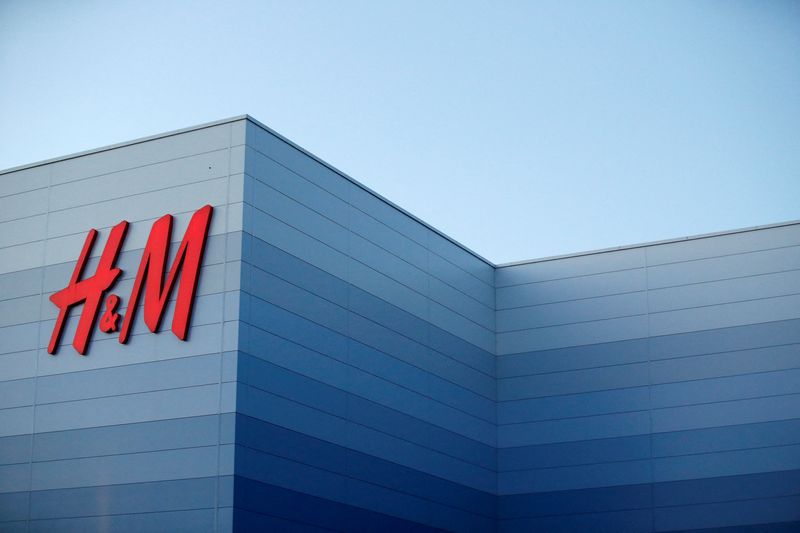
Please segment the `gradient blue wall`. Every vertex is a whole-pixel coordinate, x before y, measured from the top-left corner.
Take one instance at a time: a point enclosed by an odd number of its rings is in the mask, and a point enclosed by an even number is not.
[[[486,531],[495,530],[496,455],[493,267],[254,123],[248,123],[246,160],[241,322],[237,398],[235,527],[301,527],[372,531],[444,529]]]
[[[669,531],[737,527],[726,531],[797,531],[800,527],[800,224],[497,268],[498,470],[500,531]]]
[[[0,174],[0,531],[229,531],[233,530],[350,531],[795,531],[800,522],[800,224],[495,267],[251,119],[242,117]],[[177,241],[193,211],[208,202],[216,207],[189,340],[181,343],[169,331],[152,335],[139,320],[128,346],[97,331],[86,358],[65,346],[53,357],[45,349],[57,311],[47,298],[67,283],[88,229],[101,229],[94,262],[112,225],[124,218],[133,223],[119,262],[126,274],[113,291],[126,298],[152,221],[165,213],[175,214]],[[71,342],[74,318],[62,341]]]
[[[239,120],[127,144],[0,174],[0,531],[116,531],[201,531],[230,530],[232,517],[236,325],[240,263],[245,121]],[[67,285],[89,228],[100,232],[84,275],[92,275],[111,227],[124,219],[131,223],[118,264],[125,271],[112,291],[121,297],[123,314],[152,221],[168,212],[176,216],[172,240],[179,241],[193,212],[207,202],[215,207],[188,340],[182,343],[169,332],[171,304],[163,321],[166,330],[152,335],[143,323],[140,309],[127,346],[118,344],[117,336],[95,331],[85,358],[70,346],[81,307],[73,309],[56,356],[45,352],[58,310],[48,296]]]

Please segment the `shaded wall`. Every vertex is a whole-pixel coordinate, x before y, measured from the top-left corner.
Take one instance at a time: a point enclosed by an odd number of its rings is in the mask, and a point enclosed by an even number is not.
[[[505,267],[497,269],[498,428],[499,508],[501,531],[671,531],[755,524],[758,531],[787,531],[800,525],[800,352],[800,225],[794,225]]]
[[[238,373],[236,442],[236,527],[322,527],[351,530],[448,528],[453,530],[492,531],[495,526],[495,392],[493,267],[252,122],[247,132],[242,289],[242,318]]]
[[[742,526],[756,531],[791,531],[800,519],[800,225],[796,224],[496,268],[252,120],[239,118],[0,174],[0,531],[221,531],[238,530],[671,531]],[[96,330],[86,358],[69,347],[80,308],[74,310],[57,356],[45,353],[57,310],[47,298],[67,283],[89,228],[101,230],[87,273],[92,273],[110,227],[125,218],[132,223],[119,262],[125,273],[112,291],[126,300],[152,221],[166,213],[177,215],[173,240],[179,240],[192,213],[207,202],[215,209],[188,342],[180,342],[168,331],[150,334],[139,316],[128,345]],[[170,308],[161,326],[168,330]]]

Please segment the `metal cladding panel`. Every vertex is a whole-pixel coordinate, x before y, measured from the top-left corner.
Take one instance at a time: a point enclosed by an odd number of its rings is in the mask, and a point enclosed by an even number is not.
[[[287,519],[299,527],[343,528],[371,516],[369,530],[382,522],[407,529],[493,530],[496,457],[493,267],[270,132],[253,124],[249,125],[245,163],[244,232],[241,318],[243,326],[238,373],[237,411],[247,417],[237,427],[236,475],[248,480],[242,485],[257,495],[268,487],[291,508],[313,500],[317,508],[337,509],[325,518],[288,515],[265,502],[261,508],[250,507],[248,494],[237,500],[245,524]]]
[[[795,531],[800,522],[800,223],[496,267],[251,119],[243,117],[0,174],[0,530],[5,531],[376,531]],[[67,285],[89,228],[101,232],[83,273],[95,272],[110,228],[124,218],[131,224],[116,264],[124,271],[111,290],[120,295],[123,316],[152,223],[166,213],[174,214],[173,251],[199,206],[215,207],[186,343],[168,331],[176,297],[170,297],[159,334],[149,333],[140,310],[127,344],[96,330],[84,358],[70,346],[82,308],[71,309],[56,357],[46,351],[58,313],[48,297]]]
[[[225,334],[237,320],[242,229],[244,120],[234,120],[91,152],[0,175],[0,432],[0,530],[49,531],[160,531],[219,531],[231,528],[232,484],[220,481],[233,473],[233,424],[227,419],[235,411],[235,352]],[[174,216],[171,238],[173,256],[194,212],[206,204],[214,206],[186,343],[178,340],[169,329],[175,305],[175,290],[168,301],[158,334],[149,332],[139,308],[127,345],[120,344],[116,335],[93,330],[85,357],[77,354],[71,345],[83,307],[78,304],[71,309],[55,356],[46,351],[59,310],[48,298],[68,285],[89,229],[99,232],[83,271],[82,280],[94,274],[112,226],[126,219],[130,224],[115,265],[123,271],[109,291],[122,297],[119,312],[124,316],[144,247],[154,221],[167,213]]]
[[[800,225],[790,225],[506,267],[497,269],[498,427],[499,530],[504,531],[567,531],[590,526],[593,531],[664,531],[738,527],[781,531],[798,527],[800,449],[798,372],[800,368],[800,261]],[[637,493],[643,497],[637,504],[630,501]]]

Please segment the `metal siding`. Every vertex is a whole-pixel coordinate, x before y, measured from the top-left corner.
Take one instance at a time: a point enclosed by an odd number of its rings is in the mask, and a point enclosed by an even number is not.
[[[614,531],[661,531],[754,525],[767,531],[771,524],[796,524],[800,446],[798,370],[800,351],[798,225],[786,226],[498,268],[498,480],[500,530],[513,531],[540,528],[553,531],[587,528]],[[644,495],[638,504],[627,503],[637,493]],[[639,524],[627,512],[643,518]],[[536,502],[547,502],[538,512]]]
[[[798,523],[800,432],[800,225],[796,224],[494,267],[254,121],[243,118],[4,173],[0,178],[0,530],[74,530],[340,530],[659,531],[733,527],[788,531]],[[188,343],[165,332],[150,334],[139,312],[128,346],[96,331],[87,357],[78,357],[69,346],[80,310],[73,309],[57,357],[44,352],[57,312],[47,298],[66,284],[89,227],[101,232],[85,272],[94,271],[110,226],[124,218],[133,223],[118,262],[124,273],[113,291],[128,294],[153,220],[168,212],[175,215],[174,240],[180,239],[194,210],[209,202],[215,209]]]
[[[88,153],[0,175],[0,236],[0,419],[0,439],[1,491],[6,491],[0,503],[0,529],[19,527],[26,531],[73,530],[163,531],[231,529],[220,510],[231,505],[232,484],[218,483],[219,476],[232,473],[232,460],[224,442],[233,440],[233,427],[220,417],[235,408],[229,360],[236,356],[223,352],[225,323],[238,319],[238,271],[241,267],[243,153],[244,123],[240,120]],[[111,226],[124,219],[131,223],[117,264],[124,272],[112,290],[122,297],[122,314],[153,220],[167,213],[174,215],[172,243],[180,241],[192,214],[206,203],[215,207],[196,297],[189,342],[181,342],[168,331],[175,294],[167,307],[160,334],[150,334],[139,311],[128,345],[120,345],[115,337],[94,331],[86,357],[78,356],[70,346],[81,308],[71,310],[58,353],[54,357],[45,351],[57,313],[48,296],[67,285],[88,230],[95,227],[100,233],[83,273],[86,277],[94,271]],[[5,504],[24,494],[25,504],[7,513]]]
[[[494,296],[491,266],[459,249],[407,215],[268,132],[252,126],[245,163],[246,182],[242,292],[242,319],[245,323],[238,372],[237,411],[248,417],[250,430],[237,426],[237,442],[246,447],[237,452],[237,475],[247,478],[253,492],[268,485],[296,503],[315,497],[316,505],[342,509],[338,518],[308,523],[308,516],[284,516],[277,510],[256,509],[263,520],[292,520],[298,527],[317,526],[341,529],[357,509],[381,522],[391,517],[398,524],[466,530],[494,529],[495,439]],[[272,436],[249,442],[248,431],[268,432]],[[468,502],[480,494],[483,516]],[[296,445],[271,441],[288,438]],[[249,497],[242,494],[242,509]]]

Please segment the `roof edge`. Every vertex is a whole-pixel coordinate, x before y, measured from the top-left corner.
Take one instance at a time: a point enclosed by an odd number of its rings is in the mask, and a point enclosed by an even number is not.
[[[413,220],[495,269],[556,260],[653,246],[748,232],[800,224],[800,219],[742,228],[646,242],[592,250],[496,264],[408,211],[314,154],[279,133],[248,114],[241,114],[235,116],[122,142],[0,170],[0,176],[19,171],[128,146],[239,121],[248,121],[304,154]]]
[[[463,250],[492,267],[497,268],[496,264],[431,225],[398,205],[324,160],[267,126],[251,116],[246,115],[247,120],[294,148],[336,173],[342,177],[408,217],[444,238]]]
[[[0,170],[0,175],[63,161],[107,151],[119,148],[138,144],[150,141],[208,128],[234,122],[245,120],[250,118],[245,114],[228,118],[209,122],[193,126],[179,129],[126,141],[56,157],[31,163]]]
[[[332,165],[305,149],[248,114],[242,114],[236,116],[157,134],[87,150],[0,170],[0,176],[14,172],[94,154],[159,139],[234,122],[245,120],[250,122],[313,159],[400,212],[429,229],[493,268],[497,265],[429,224]]]
[[[800,225],[800,219],[794,220],[767,224],[729,230],[725,230],[682,237],[664,239],[642,243],[612,247],[581,252],[563,254],[534,259],[523,260],[519,261],[496,264],[494,268],[503,268],[576,257],[592,255],[617,251],[647,247],[723,236],[794,225]]]

